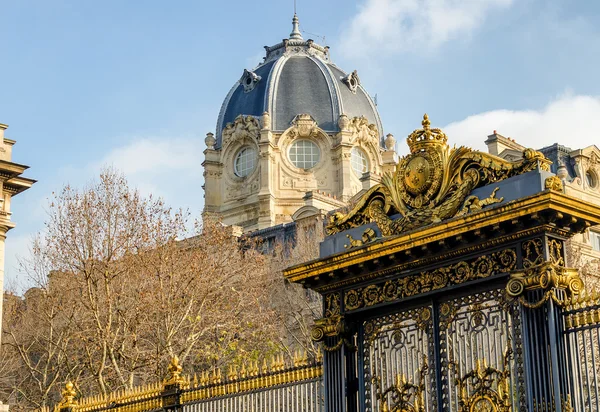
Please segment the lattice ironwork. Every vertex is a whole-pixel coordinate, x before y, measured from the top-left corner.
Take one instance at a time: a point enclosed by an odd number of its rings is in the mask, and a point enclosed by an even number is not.
[[[571,301],[564,314],[564,335],[567,352],[567,362],[572,373],[569,374],[571,395],[568,402],[574,411],[598,411],[600,407],[600,296],[596,294]]]
[[[365,411],[413,412],[434,411],[437,407],[435,393],[435,361],[433,331],[433,307],[423,307],[369,320],[363,324],[364,338],[363,347],[365,394]]]
[[[503,412],[524,410],[525,396],[523,392],[524,378],[522,374],[523,369],[522,348],[519,317],[516,308],[505,301],[504,293],[500,290],[478,293],[441,303],[440,308],[440,337],[442,381],[442,401],[444,410],[457,411],[492,411]]]

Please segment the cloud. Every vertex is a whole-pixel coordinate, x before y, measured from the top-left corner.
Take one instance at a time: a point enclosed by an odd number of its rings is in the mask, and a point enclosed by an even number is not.
[[[101,159],[90,166],[90,172],[95,176],[102,167],[111,166],[124,173],[130,183],[138,189],[145,195],[151,194],[164,197],[171,206],[178,207],[187,207],[197,210],[201,210],[203,173],[202,164],[204,144],[200,138],[194,137],[165,138],[159,137],[136,137],[128,139],[129,143],[113,149]]]
[[[448,135],[450,142],[459,145],[465,145],[482,150],[486,150],[484,140],[495,130],[504,136],[511,137],[524,146],[538,149],[556,143],[575,149],[583,148],[594,144],[599,145],[598,137],[595,131],[600,129],[600,97],[566,94],[549,103],[546,107],[539,111],[533,110],[516,111],[510,110],[495,110],[473,115],[459,121],[451,123],[443,128],[444,132]]]
[[[341,50],[347,57],[355,57],[373,55],[379,52],[394,52],[426,48],[434,48],[460,35],[467,35],[482,25],[491,12],[511,6],[514,0],[367,0],[343,32],[341,39]]]

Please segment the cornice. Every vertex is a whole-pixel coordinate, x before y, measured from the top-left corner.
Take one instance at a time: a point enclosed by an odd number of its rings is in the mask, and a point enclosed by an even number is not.
[[[284,276],[290,281],[303,283],[311,279],[316,280],[323,275],[330,277],[337,271],[343,271],[353,266],[375,261],[381,258],[404,253],[414,248],[425,248],[433,244],[443,244],[453,238],[460,238],[462,234],[476,233],[490,227],[497,228],[504,224],[516,225],[519,220],[529,215],[533,222],[528,230],[540,225],[544,222],[535,223],[535,219],[542,218],[541,214],[552,211],[554,222],[547,222],[563,236],[567,237],[592,225],[600,224],[600,208],[593,204],[576,199],[558,192],[548,190],[538,194],[479,212],[432,225],[404,234],[384,239],[353,250],[322,259],[291,267],[284,271]],[[501,237],[496,242],[502,242]]]

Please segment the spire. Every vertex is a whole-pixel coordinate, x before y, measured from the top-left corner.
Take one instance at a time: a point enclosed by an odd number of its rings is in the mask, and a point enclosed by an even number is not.
[[[291,33],[290,34],[290,39],[299,40],[303,40],[303,38],[300,32],[299,27],[299,20],[296,14],[297,13],[294,13],[293,22],[293,29]]]

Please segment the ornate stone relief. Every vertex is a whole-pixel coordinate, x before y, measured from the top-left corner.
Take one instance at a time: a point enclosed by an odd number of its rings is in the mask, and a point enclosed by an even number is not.
[[[225,187],[225,200],[232,200],[246,197],[250,195],[259,191],[259,180],[255,178],[252,182],[248,183],[228,183]]]
[[[356,94],[357,89],[360,84],[360,79],[358,75],[356,70],[354,70],[354,71],[341,79],[348,87],[352,92],[352,93]]]
[[[351,142],[354,143],[362,143],[366,144],[373,143],[378,144],[379,138],[379,133],[375,124],[370,124],[367,118],[363,116],[359,117],[355,117],[351,119],[348,128],[352,133]]]
[[[318,126],[316,121],[308,114],[298,114],[292,122],[292,128],[287,132],[290,137],[295,138],[301,138],[316,137],[318,134]]]
[[[259,138],[260,129],[258,121],[255,117],[249,116],[239,115],[232,123],[228,123],[223,130],[222,135],[222,144],[224,148],[228,144],[246,139],[249,139],[256,142]]]
[[[260,81],[263,78],[252,71],[244,69],[244,73],[240,79],[240,84],[242,84],[245,93],[252,91]]]

